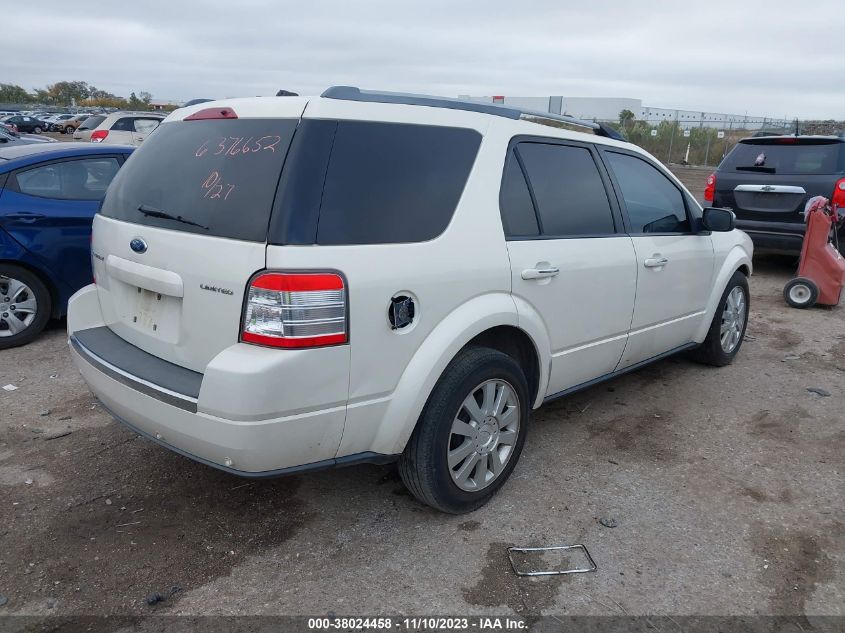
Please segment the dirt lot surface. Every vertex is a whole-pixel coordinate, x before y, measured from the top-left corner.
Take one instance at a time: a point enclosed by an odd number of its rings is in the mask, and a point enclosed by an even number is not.
[[[365,466],[259,482],[240,479],[192,462],[140,438],[114,422],[100,409],[71,363],[60,323],[30,346],[1,352],[0,385],[13,384],[17,390],[0,392],[0,595],[7,599],[0,614],[375,614],[379,613],[622,614],[845,614],[845,487],[842,482],[845,450],[845,308],[798,311],[785,306],[780,289],[791,274],[791,260],[759,260],[752,281],[752,310],[747,339],[734,365],[717,370],[675,357],[537,410],[523,456],[511,480],[487,506],[471,515],[447,517],[411,499],[391,468]],[[585,543],[598,565],[598,573],[540,579],[516,578],[507,562],[506,547]],[[168,599],[151,607],[143,599],[156,591]]]

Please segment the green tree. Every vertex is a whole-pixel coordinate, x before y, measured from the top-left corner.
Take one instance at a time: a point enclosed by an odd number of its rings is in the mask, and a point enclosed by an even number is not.
[[[127,102],[128,109],[133,110],[148,110],[151,97],[150,93],[142,92],[138,95],[134,92],[132,92]]]
[[[9,103],[28,103],[33,101],[34,97],[22,87],[17,85],[11,84],[0,83],[0,102]]]
[[[47,87],[48,98],[50,103],[63,106],[70,105],[74,102],[80,102],[88,98],[91,94],[92,89],[86,82],[80,81],[64,81],[49,85]]]
[[[629,128],[636,118],[634,113],[627,109],[622,109],[619,114],[619,121],[620,125],[624,128]]]

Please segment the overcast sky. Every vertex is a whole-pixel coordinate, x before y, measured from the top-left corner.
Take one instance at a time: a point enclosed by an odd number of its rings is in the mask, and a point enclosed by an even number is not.
[[[845,6],[841,0],[705,2],[598,0],[571,3],[564,0],[507,1],[429,0],[377,2],[341,0],[317,1],[233,0],[113,2],[73,5],[64,1],[44,0],[36,3],[18,2],[3,7],[4,29],[0,44],[0,82],[19,84],[29,89],[62,80],[82,80],[119,95],[145,90],[158,99],[269,95],[281,88],[312,95],[331,85],[441,94],[533,96],[607,96],[640,98],[644,105],[747,114],[753,116],[845,119],[845,51],[842,34]]]

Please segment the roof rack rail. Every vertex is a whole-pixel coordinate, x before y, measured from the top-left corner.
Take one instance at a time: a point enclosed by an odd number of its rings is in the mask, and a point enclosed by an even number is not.
[[[603,136],[617,140],[625,141],[624,137],[615,130],[600,123],[582,120],[568,115],[520,109],[502,105],[476,102],[444,97],[406,93],[364,90],[350,86],[333,86],[322,92],[321,97],[341,100],[376,103],[386,103],[427,106],[488,114],[518,120],[542,119],[561,122],[591,130],[596,135]]]

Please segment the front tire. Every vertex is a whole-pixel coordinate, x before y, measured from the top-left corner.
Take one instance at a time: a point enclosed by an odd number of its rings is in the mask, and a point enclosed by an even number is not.
[[[41,134],[42,132],[42,128],[38,126],[36,126],[33,128],[33,132],[36,134]]]
[[[449,364],[432,391],[409,441],[399,460],[400,476],[408,489],[419,500],[443,512],[458,514],[472,511],[486,503],[504,483],[515,467],[524,445],[530,408],[528,384],[522,369],[510,356],[491,348],[475,347],[464,350]]]
[[[730,364],[738,353],[742,344],[747,326],[750,304],[750,296],[747,278],[742,272],[736,271],[729,281],[724,291],[707,335],[701,346],[692,352],[692,357],[699,362],[714,366],[724,366]]]
[[[27,344],[39,335],[49,320],[52,308],[52,301],[48,289],[38,276],[26,269],[12,265],[0,265],[0,350]]]
[[[784,299],[791,307],[801,309],[811,307],[817,302],[819,293],[819,288],[812,280],[802,277],[796,277],[788,282],[784,287],[783,292]]]

